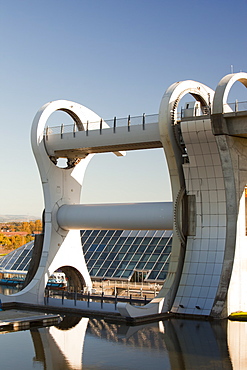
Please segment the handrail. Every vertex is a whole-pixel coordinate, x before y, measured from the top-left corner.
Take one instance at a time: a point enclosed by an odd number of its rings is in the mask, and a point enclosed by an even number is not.
[[[142,129],[145,130],[145,125],[153,123],[158,123],[158,114],[145,115],[145,113],[142,115],[133,117],[129,115],[124,118],[120,118],[114,117],[113,119],[105,120],[101,119],[98,121],[90,122],[88,121],[84,123],[86,134],[87,136],[90,130],[98,130],[102,135],[103,126],[105,122],[107,124],[108,128],[112,128],[114,133],[116,133],[118,127],[126,127],[129,132],[131,127],[137,125],[142,126]],[[44,138],[48,140],[49,135],[60,134],[62,139],[64,134],[68,133],[72,133],[74,137],[79,130],[76,124],[72,123],[73,124],[66,125],[62,124],[58,126],[45,127],[44,132]],[[233,103],[228,103],[224,105],[225,107],[224,112],[232,112],[247,111],[247,101],[239,102],[237,100]],[[191,107],[191,115],[189,114],[188,109],[181,109],[181,112],[177,112],[176,117],[178,121],[185,118],[195,116],[193,109]],[[210,106],[201,107],[201,112],[198,116],[210,114]]]
[[[234,103],[230,103],[224,104],[224,108],[227,108],[225,109],[224,109],[224,113],[229,112],[236,112],[243,111],[247,111],[247,101],[239,102],[237,99]],[[229,110],[230,107],[230,111]]]
[[[86,134],[88,135],[89,131],[94,130],[98,130],[102,135],[102,131],[106,128],[112,128],[114,133],[116,132],[118,127],[126,127],[129,132],[131,127],[137,125],[142,126],[142,129],[145,130],[145,125],[153,123],[158,123],[158,114],[146,115],[144,114],[140,116],[135,116],[131,117],[130,115],[125,118],[119,118],[115,117],[112,119],[103,121],[101,118],[99,121],[90,122],[88,121],[84,123]],[[44,132],[44,136],[47,141],[50,135],[59,134],[61,135],[61,138],[63,138],[63,135],[67,133],[72,133],[74,138],[77,131],[78,133],[78,128],[75,123],[67,125],[62,124],[58,126],[50,126],[45,128]],[[108,127],[103,127],[104,123],[106,123]]]

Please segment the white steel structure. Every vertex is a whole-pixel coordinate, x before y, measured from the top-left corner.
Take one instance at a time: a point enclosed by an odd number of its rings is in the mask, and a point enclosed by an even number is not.
[[[247,175],[246,139],[247,131],[247,112],[233,112],[227,102],[227,96],[232,85],[238,80],[247,86],[247,73],[229,74],[221,80],[215,92],[203,84],[193,81],[177,82],[168,88],[162,99],[158,119],[146,124],[144,116],[141,125],[133,125],[129,116],[126,127],[118,127],[114,119],[112,128],[92,111],[76,103],[65,101],[51,102],[41,108],[33,122],[31,138],[33,150],[37,161],[43,186],[45,202],[44,227],[44,238],[40,246],[40,258],[28,285],[19,293],[11,297],[0,297],[5,301],[16,301],[42,304],[46,284],[50,275],[59,268],[69,275],[74,280],[77,287],[85,285],[91,290],[91,282],[85,263],[80,241],[80,229],[86,228],[119,229],[164,229],[173,228],[173,241],[168,276],[160,293],[151,303],[141,308],[122,303],[118,305],[121,315],[134,317],[152,315],[170,311],[176,313],[210,316],[218,318],[225,316],[232,311],[246,308],[247,290],[245,282],[245,265],[247,258],[244,246],[246,241],[245,222],[245,190]],[[113,152],[117,155],[124,155],[123,150],[164,147],[170,174],[174,205],[162,203],[148,203],[140,205],[119,205],[87,206],[79,205],[79,201],[85,169],[93,153]],[[57,133],[46,127],[47,118],[58,109],[70,114],[75,123],[70,132],[65,132],[64,127]],[[181,119],[177,111],[179,102],[187,94],[191,94],[196,100],[196,104],[186,106]],[[67,158],[67,168],[59,168],[56,164],[59,157]]]

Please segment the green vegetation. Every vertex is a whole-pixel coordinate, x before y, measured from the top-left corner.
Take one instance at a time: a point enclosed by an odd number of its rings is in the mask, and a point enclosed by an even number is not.
[[[6,252],[17,248],[29,242],[34,239],[33,233],[40,233],[42,230],[42,224],[40,220],[28,222],[14,222],[6,224],[7,223],[0,223],[0,245]]]

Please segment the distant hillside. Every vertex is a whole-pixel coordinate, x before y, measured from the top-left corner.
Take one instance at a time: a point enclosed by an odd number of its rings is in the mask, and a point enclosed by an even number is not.
[[[34,221],[38,219],[40,219],[40,217],[31,216],[27,215],[0,215],[0,222],[7,222],[5,223],[12,222],[21,222],[30,221]]]

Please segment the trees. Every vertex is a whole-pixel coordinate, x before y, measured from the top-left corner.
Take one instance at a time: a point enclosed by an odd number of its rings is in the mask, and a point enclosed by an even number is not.
[[[10,247],[11,243],[11,242],[8,237],[7,237],[2,233],[0,233],[0,245],[4,247],[6,249],[8,249]]]
[[[42,225],[41,220],[34,220],[36,221],[24,222],[14,222],[6,224],[0,224],[0,230],[1,228],[0,237],[0,246],[4,247],[8,251],[15,249],[29,242],[35,238],[33,236],[34,232],[38,233],[42,231]],[[15,232],[16,234],[14,235],[10,232]],[[21,233],[27,233],[24,235]],[[17,233],[20,232],[20,234]]]

